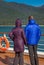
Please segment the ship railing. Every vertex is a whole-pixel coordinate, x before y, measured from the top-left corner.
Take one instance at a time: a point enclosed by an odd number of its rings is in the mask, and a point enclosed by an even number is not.
[[[44,48],[40,48],[38,47],[37,49],[37,53],[39,57],[44,57]],[[13,41],[11,40],[9,40],[10,44],[10,47],[9,46],[8,50],[13,51],[13,46],[15,45],[11,45],[12,42],[13,44]],[[24,53],[26,53],[28,55],[29,54],[28,49],[25,45]],[[44,46],[44,40],[41,40],[40,39],[40,43],[42,41],[43,43],[42,44],[38,43],[38,46],[43,46]],[[0,34],[6,34],[7,36],[8,32],[0,32]],[[9,39],[10,39],[8,35],[7,37]],[[44,36],[44,34],[40,35],[43,36]],[[2,45],[4,45],[3,43]],[[0,35],[0,37],[1,37],[1,36]],[[39,51],[38,52],[38,50],[39,50]]]

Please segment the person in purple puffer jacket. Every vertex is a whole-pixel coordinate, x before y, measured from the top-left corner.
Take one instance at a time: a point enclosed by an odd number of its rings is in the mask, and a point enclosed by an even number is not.
[[[16,20],[16,22],[15,22],[15,28],[12,29],[12,31],[9,33],[9,37],[14,41],[14,51],[15,51],[15,59],[14,59],[14,62],[13,65],[18,65],[18,63],[19,63],[19,65],[23,65],[24,64],[24,61],[23,61],[24,44],[28,43],[26,42],[26,38],[24,33],[24,30],[22,29],[22,27],[21,27],[22,24],[21,24],[21,20],[19,19]],[[19,61],[19,62],[18,62]]]

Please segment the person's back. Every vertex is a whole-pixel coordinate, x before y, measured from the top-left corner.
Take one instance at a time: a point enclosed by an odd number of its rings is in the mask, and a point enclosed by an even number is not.
[[[34,19],[30,19],[28,24],[26,28],[26,36],[28,44],[35,45],[33,44],[37,44],[40,38],[40,28],[38,24],[36,24]]]
[[[18,18],[15,23],[16,27],[15,25],[15,28],[13,28],[11,33],[9,34],[10,38],[14,41],[14,49],[16,52],[20,52],[24,51],[24,44],[26,44],[26,40],[25,36],[24,31],[21,26],[21,22]]]
[[[14,40],[15,44],[13,45],[15,45],[14,49],[17,53],[18,52],[24,51],[24,43],[25,45],[23,38],[23,29],[19,27],[20,28],[17,28],[13,29]]]

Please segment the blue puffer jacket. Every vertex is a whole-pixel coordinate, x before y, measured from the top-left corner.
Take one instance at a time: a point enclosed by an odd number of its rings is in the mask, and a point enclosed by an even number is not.
[[[41,33],[39,25],[38,25],[34,22],[36,21],[32,19],[30,20],[29,21],[29,22],[27,26],[26,27],[25,33],[26,32],[27,44],[34,45],[38,44],[38,42],[40,38]]]

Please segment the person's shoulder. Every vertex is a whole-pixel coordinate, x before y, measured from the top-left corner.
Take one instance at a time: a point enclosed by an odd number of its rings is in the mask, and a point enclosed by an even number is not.
[[[29,28],[30,26],[30,24],[26,25],[26,28]]]
[[[39,29],[41,27],[39,26],[41,25],[37,24],[34,26]]]
[[[35,26],[39,27],[39,24],[35,23]]]

